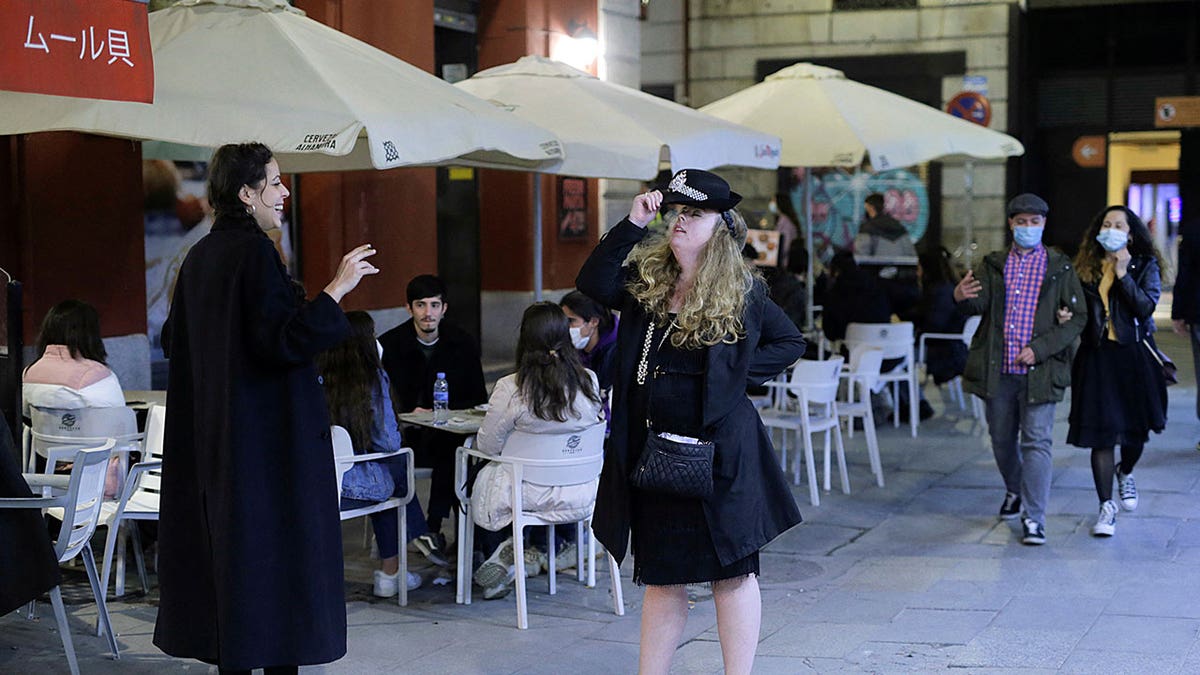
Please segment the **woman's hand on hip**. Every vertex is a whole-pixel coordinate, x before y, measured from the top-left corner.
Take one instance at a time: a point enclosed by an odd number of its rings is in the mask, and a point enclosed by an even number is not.
[[[324,291],[339,303],[343,297],[355,288],[361,280],[363,276],[376,274],[380,271],[365,259],[378,253],[370,244],[364,244],[352,250],[343,256],[333,280],[325,287]]]
[[[663,196],[657,189],[638,195],[634,198],[629,216],[631,222],[640,228],[644,228],[653,221],[662,202]]]

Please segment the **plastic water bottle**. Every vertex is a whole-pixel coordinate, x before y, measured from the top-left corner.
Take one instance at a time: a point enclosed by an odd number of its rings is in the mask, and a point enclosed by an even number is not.
[[[449,415],[449,396],[448,385],[444,372],[438,372],[433,388],[433,423],[436,425],[443,425],[447,423]]]

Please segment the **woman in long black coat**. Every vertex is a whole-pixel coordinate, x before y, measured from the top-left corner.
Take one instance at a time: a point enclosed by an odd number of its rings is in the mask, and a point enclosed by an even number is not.
[[[689,169],[676,174],[665,194],[655,191],[636,196],[629,217],[614,226],[589,257],[575,282],[580,291],[621,312],[610,442],[602,472],[593,523],[598,539],[621,560],[632,530],[635,581],[645,584],[639,673],[666,673],[687,619],[686,583],[712,582],[726,673],[748,673],[753,663],[761,616],[758,584],[758,550],[801,518],[758,413],[745,394],[748,385],[761,385],[797,359],[804,351],[804,340],[780,308],[769,300],[765,284],[752,275],[740,253],[746,234],[745,222],[734,208],[740,199],[723,179],[708,172]],[[679,498],[632,487],[628,477],[645,444],[648,419],[657,430],[714,442],[713,494],[703,499]],[[668,219],[668,239],[636,248],[662,203],[681,205]],[[621,265],[632,250],[635,268]]]
[[[0,601],[0,617],[34,600],[61,582],[58,563],[46,529],[46,523],[40,511],[33,509],[0,509]],[[9,428],[5,416],[0,412],[0,497],[31,498],[35,497],[21,475]]]
[[[364,259],[375,252],[366,244],[344,256],[334,280],[310,302],[289,275],[266,232],[279,227],[286,190],[269,149],[254,143],[220,147],[210,163],[209,199],[217,214],[212,231],[190,250],[179,275],[162,341],[170,363],[164,448],[158,567],[161,602],[153,641],[167,654],[218,664],[222,672],[268,667],[274,672],[295,672],[295,666],[329,662],[344,656],[346,626],[341,538],[328,412],[311,357],[339,343],[348,333],[348,324],[337,302],[366,275],[379,271]]]

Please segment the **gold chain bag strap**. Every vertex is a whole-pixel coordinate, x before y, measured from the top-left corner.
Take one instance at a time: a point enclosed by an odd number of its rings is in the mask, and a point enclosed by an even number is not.
[[[687,498],[708,498],[713,492],[713,468],[714,446],[712,442],[698,441],[664,433],[656,433],[653,428],[650,408],[652,392],[648,389],[646,393],[646,435],[645,446],[630,475],[630,481],[636,487],[642,490]],[[650,352],[653,347],[654,324],[652,320],[648,326],[640,360],[637,367],[636,379],[638,386],[645,385],[648,379],[652,384],[656,374],[649,373]],[[667,327],[658,345],[659,349],[670,334],[673,324]]]

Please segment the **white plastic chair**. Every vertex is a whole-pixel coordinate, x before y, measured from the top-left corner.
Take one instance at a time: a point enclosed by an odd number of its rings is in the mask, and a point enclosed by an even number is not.
[[[122,493],[118,501],[103,503],[98,526],[108,527],[102,569],[102,587],[107,592],[115,551],[116,559],[116,578],[114,588],[114,598],[124,595],[125,579],[125,538],[118,535],[126,521],[157,521],[159,516],[161,481],[161,471],[166,408],[159,405],[153,405],[148,409],[142,460],[130,468]],[[133,543],[135,561],[143,592],[149,593],[149,586],[139,533],[136,525],[125,528]]]
[[[60,564],[67,563],[81,553],[98,610],[99,619],[114,659],[119,659],[120,655],[106,605],[104,592],[100,585],[90,541],[97,525],[109,458],[116,443],[111,437],[96,447],[76,450],[73,456],[74,465],[66,483],[66,493],[61,495],[26,498],[0,498],[0,509],[45,509],[56,507],[63,509],[62,527],[54,550]],[[71,674],[77,675],[79,671],[60,587],[56,586],[49,592]],[[62,488],[62,477],[26,474],[25,477],[31,488],[40,487]]]
[[[975,315],[967,318],[962,333],[926,333],[921,335],[919,339],[918,362],[924,366],[926,365],[926,344],[928,340],[962,341],[969,349],[973,337],[981,322],[981,316]],[[962,380],[961,375],[955,377],[946,383],[951,399],[958,403],[960,410],[966,410],[966,399],[962,387]],[[977,418],[982,416],[979,407],[973,399],[972,404],[972,412]]]
[[[56,463],[66,461],[79,449],[98,445],[108,438],[115,439],[117,452],[140,450],[142,435],[137,431],[136,412],[128,407],[63,409],[39,408],[35,406],[30,409],[31,426],[30,435],[30,450],[26,458],[26,472],[34,474],[36,457],[41,456],[47,460],[43,473],[53,474]]]
[[[340,519],[343,521],[391,509],[396,509],[398,524],[399,578],[398,604],[406,607],[408,600],[407,578],[408,574],[407,545],[407,526],[405,508],[414,497],[414,485],[413,452],[411,448],[403,448],[393,453],[378,453],[354,454],[353,444],[348,431],[341,426],[335,425],[330,428],[335,462],[337,495],[340,504],[344,475],[355,463],[407,456],[407,490],[404,496],[390,498],[381,502],[357,508],[340,510]]]
[[[882,349],[884,359],[901,359],[901,362],[888,371],[880,374],[880,382],[893,384],[893,422],[895,427],[899,427],[899,386],[906,385],[908,390],[910,424],[912,437],[917,436],[919,402],[917,395],[917,379],[914,349],[914,329],[911,322],[897,323],[850,323],[847,327],[844,343],[851,351],[856,345],[865,344]]]
[[[560,434],[532,434],[514,430],[507,440],[499,456],[488,455],[473,449],[459,447],[457,453],[458,476],[465,478],[468,456],[503,464],[512,473],[513,537],[517,602],[517,627],[522,630],[528,627],[523,528],[527,526],[547,526],[547,532],[549,594],[556,594],[556,548],[554,526],[567,523],[546,521],[540,513],[525,510],[523,503],[524,484],[554,487],[584,484],[593,481],[599,476],[603,463],[603,446],[606,424],[602,421],[583,431]],[[583,539],[577,540],[577,578],[582,581],[586,564],[586,586],[595,587],[595,538],[590,529],[593,501],[583,519],[576,522],[579,535],[586,537],[587,553],[583,554]],[[460,535],[458,557],[460,562],[459,575],[469,575],[473,546],[473,518],[469,497],[463,501],[466,526]],[[607,554],[615,615],[624,616],[624,607],[619,568],[611,554]],[[463,593],[465,605],[471,603],[471,590],[469,580]]]
[[[879,487],[885,487],[870,395],[878,382],[883,354],[882,350],[869,345],[858,345],[850,354],[850,369],[842,373],[843,377],[847,378],[846,399],[838,402],[838,414],[847,419],[848,435],[854,437],[854,420],[862,419],[871,468]]]
[[[811,437],[813,433],[824,432],[824,490],[831,490],[830,437],[832,433],[835,442],[843,494],[850,491],[839,419],[837,397],[840,375],[844,362],[842,356],[823,361],[799,360],[793,366],[790,378],[786,383],[770,382],[767,386],[783,390],[783,394],[774,407],[758,411],[765,427],[783,429],[781,449],[783,469],[787,470],[786,446],[788,430],[803,437],[804,459],[807,470],[811,505],[819,506],[819,497]],[[794,484],[800,485],[800,456],[793,464]],[[795,395],[796,401],[791,403],[789,395]],[[810,406],[817,406],[819,410],[814,412]]]

